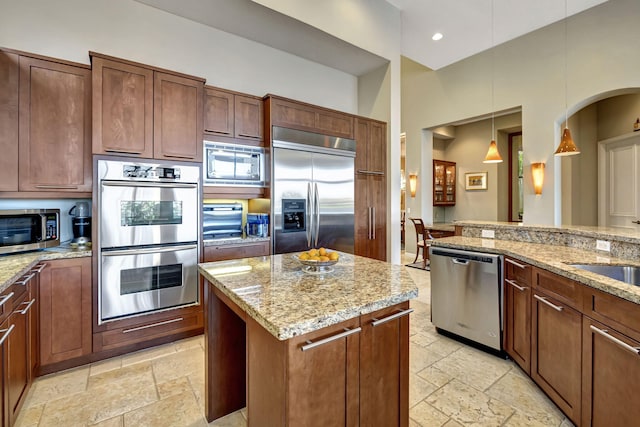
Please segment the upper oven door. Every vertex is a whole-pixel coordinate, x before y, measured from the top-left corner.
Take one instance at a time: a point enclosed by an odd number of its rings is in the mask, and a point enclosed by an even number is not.
[[[197,241],[199,232],[198,219],[198,184],[182,183],[165,183],[103,180],[100,184],[100,247],[108,248]]]

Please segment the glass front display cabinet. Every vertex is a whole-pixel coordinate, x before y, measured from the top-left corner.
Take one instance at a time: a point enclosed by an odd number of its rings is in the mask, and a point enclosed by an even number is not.
[[[433,159],[433,206],[453,206],[456,202],[456,163],[447,161],[437,160]]]

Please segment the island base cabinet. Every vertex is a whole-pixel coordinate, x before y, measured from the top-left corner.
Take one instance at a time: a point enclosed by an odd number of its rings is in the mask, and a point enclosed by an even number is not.
[[[640,394],[640,342],[632,339],[590,319],[585,316],[583,328],[584,349],[583,404],[582,425],[595,427],[604,426],[627,426],[636,425],[640,419],[640,405],[634,403]]]
[[[285,341],[279,341],[255,321],[248,317],[247,322],[248,378],[248,426],[359,426],[359,359],[360,331],[358,318],[344,322]]]
[[[580,425],[581,407],[582,341],[582,314],[563,303],[535,290],[533,294],[532,305],[532,346],[531,377],[554,402],[576,425]]]
[[[531,266],[506,258],[505,263],[504,300],[505,330],[505,352],[530,376],[531,368]]]
[[[364,427],[387,426],[407,427],[409,423],[408,415],[409,401],[409,315],[412,311],[408,308],[410,303],[406,302],[401,304],[361,316],[360,359],[360,425]]]

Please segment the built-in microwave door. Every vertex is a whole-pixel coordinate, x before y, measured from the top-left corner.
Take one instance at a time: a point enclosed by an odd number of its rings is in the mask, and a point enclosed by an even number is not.
[[[99,317],[101,322],[126,316],[191,304],[198,304],[197,245],[189,245],[169,246],[123,250],[103,251],[101,255],[101,276],[99,295]]]
[[[103,180],[100,186],[101,196],[100,211],[100,247],[108,248],[197,241],[200,227],[196,226],[199,217],[198,188],[197,184],[177,183],[164,183],[121,181],[111,181]]]
[[[224,150],[216,148],[206,148],[206,155],[207,164],[206,171],[206,178],[212,180],[233,180],[235,177],[235,170],[236,156],[234,152]]]

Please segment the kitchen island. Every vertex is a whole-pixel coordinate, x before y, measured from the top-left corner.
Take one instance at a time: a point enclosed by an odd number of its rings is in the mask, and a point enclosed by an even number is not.
[[[205,279],[205,317],[206,357],[205,386],[207,419],[211,421],[246,406],[249,426],[408,425],[408,395],[409,299],[417,297],[417,289],[404,267],[362,257],[342,253],[332,272],[321,274],[303,272],[297,260],[290,254],[199,264],[199,271]]]

